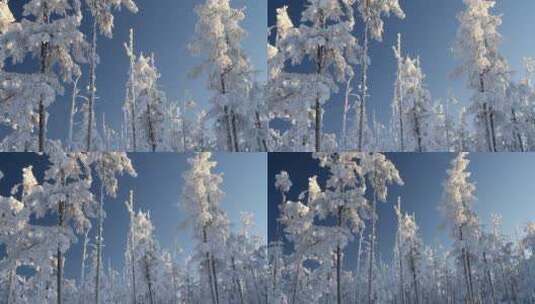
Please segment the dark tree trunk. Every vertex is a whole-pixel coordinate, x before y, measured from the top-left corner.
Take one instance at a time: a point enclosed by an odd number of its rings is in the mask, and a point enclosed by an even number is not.
[[[341,279],[341,262],[342,254],[340,245],[337,245],[336,250],[336,275],[337,297],[337,304],[341,304],[342,302]],[[343,207],[339,207],[338,209],[338,213],[337,218],[338,224],[337,222],[338,227],[341,227],[342,223],[342,217]]]
[[[62,304],[62,287],[63,267],[63,258],[61,248],[61,246],[58,242],[57,255],[57,304]],[[64,222],[65,202],[61,201],[58,205],[58,226],[61,230],[63,228]]]
[[[91,151],[93,125],[94,111],[94,106],[96,95],[96,54],[97,32],[97,22],[98,14],[94,18],[92,28],[92,41],[91,50],[90,69],[89,82],[90,96],[88,100],[88,107],[87,111],[88,119],[87,131],[86,146],[86,151]],[[93,1],[93,5],[96,5],[96,1]]]
[[[231,127],[232,125],[232,131],[234,142],[234,151],[236,152],[240,152],[239,145],[238,135],[237,130],[237,124],[236,115],[234,111],[235,110],[231,110],[231,114],[232,122]]]
[[[45,134],[45,124],[46,118],[44,106],[43,96],[40,96],[38,107],[38,152],[44,152]],[[44,79],[44,77],[48,70],[48,57],[49,43],[44,41],[41,45],[41,55],[40,71]],[[49,18],[47,5],[48,4],[44,3],[43,12],[43,23],[48,24],[49,22]]]
[[[213,280],[213,274],[212,269],[211,256],[209,252],[206,252],[206,265],[208,274],[210,289],[212,301],[213,304],[217,304],[216,296],[215,291]],[[203,243],[207,245],[207,236],[206,227],[204,227],[203,230]]]

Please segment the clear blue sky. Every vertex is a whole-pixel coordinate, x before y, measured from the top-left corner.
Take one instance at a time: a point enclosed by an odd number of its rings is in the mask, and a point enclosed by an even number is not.
[[[102,61],[97,68],[97,85],[99,100],[96,105],[97,117],[99,122],[104,111],[110,124],[116,128],[120,126],[129,63],[123,45],[128,39],[129,28],[135,28],[135,48],[137,53],[142,52],[146,54],[155,53],[157,67],[162,75],[160,84],[171,102],[181,100],[186,96],[193,96],[202,108],[206,109],[211,93],[205,89],[205,78],[192,79],[188,73],[200,62],[200,58],[190,55],[187,47],[194,37],[194,27],[198,17],[194,12],[194,6],[206,2],[202,0],[135,0],[140,10],[136,16],[125,9],[116,13],[114,36],[111,40],[99,35],[98,52]],[[241,25],[248,33],[243,46],[253,65],[258,71],[258,80],[266,80],[266,46],[267,2],[255,0],[230,0],[232,7],[237,8],[246,7],[246,18]],[[51,119],[49,123],[49,137],[56,138],[66,136],[66,123],[70,102],[69,98],[59,97],[51,110]],[[20,19],[23,5],[27,0],[10,1],[11,8],[16,18]],[[39,69],[36,63],[29,62],[25,65],[17,67],[17,71],[31,71]],[[83,28],[84,34],[89,35],[90,31],[89,24],[91,20],[86,11]],[[83,71],[87,76],[87,65]],[[85,81],[81,89],[85,88],[87,81]]]
[[[388,153],[387,156],[397,167],[404,182],[405,186],[393,186],[389,188],[388,203],[378,204],[378,244],[380,254],[386,259],[390,259],[394,243],[396,224],[396,219],[393,207],[399,195],[402,199],[402,209],[409,213],[415,213],[422,237],[427,245],[450,244],[447,232],[442,226],[444,222],[438,208],[442,195],[442,184],[446,177],[446,171],[449,167],[450,161],[457,155],[449,153]],[[535,221],[535,188],[533,184],[535,180],[535,153],[520,154],[506,153],[473,153],[468,156],[471,161],[469,169],[472,173],[472,179],[476,185],[476,196],[475,209],[483,225],[490,225],[490,215],[494,213],[503,215],[503,231],[513,237],[516,229],[529,221]],[[318,167],[317,161],[311,158],[310,154],[302,153],[270,153],[268,160],[269,168],[268,190],[269,238],[274,239],[276,235],[276,219],[279,215],[277,206],[280,202],[280,194],[274,187],[274,176],[282,170],[287,170],[294,185],[288,199],[297,200],[298,193],[306,189],[309,176],[318,175],[318,180],[323,188],[327,175],[327,170]],[[352,243],[348,249],[349,261],[353,260],[357,244]]]
[[[462,0],[399,0],[407,18],[403,20],[393,17],[385,19],[385,35],[382,43],[371,42],[370,50],[371,65],[369,69],[369,113],[375,112],[379,120],[385,124],[390,118],[396,67],[392,49],[398,32],[402,34],[402,51],[412,57],[420,56],[424,72],[427,76],[427,83],[434,100],[446,98],[450,90],[466,105],[469,101],[471,92],[467,90],[464,78],[452,79],[450,75],[458,64],[452,53],[458,26],[457,15],[464,7]],[[535,0],[516,0],[514,1],[498,1],[493,13],[503,14],[503,24],[499,29],[503,36],[503,42],[500,50],[508,61],[513,71],[523,73],[521,62],[524,56],[535,56],[535,20],[532,13],[535,9]],[[334,132],[341,130],[341,120],[343,108],[343,91],[338,95],[333,97],[326,107],[325,124],[325,131]],[[307,0],[269,0],[268,9],[268,25],[275,24],[276,8],[287,5],[294,24],[299,24],[300,14]],[[360,42],[362,35],[362,25],[359,23],[355,32]]]
[[[124,176],[119,179],[119,190],[116,199],[105,198],[105,210],[108,215],[104,222],[104,260],[107,266],[110,258],[116,269],[122,267],[128,227],[128,215],[123,202],[127,200],[129,190],[135,190],[135,208],[150,212],[158,240],[161,246],[170,250],[174,248],[175,243],[188,252],[194,245],[191,238],[191,231],[183,228],[183,224],[187,217],[179,205],[183,182],[182,174],[189,166],[186,161],[191,154],[157,153],[134,153],[129,155],[138,174],[137,178]],[[219,163],[214,172],[224,172],[223,191],[226,193],[221,206],[228,214],[235,232],[240,226],[240,213],[246,211],[255,214],[256,225],[253,232],[258,234],[267,240],[267,154],[259,153],[217,153],[212,156]],[[5,177],[0,182],[0,194],[7,197],[12,186],[21,182],[23,166],[33,165],[36,177],[40,180],[47,165],[46,158],[32,153],[2,153],[0,168]],[[73,245],[67,253],[66,268],[67,277],[71,278],[79,275],[83,236],[78,243]],[[99,196],[98,180],[95,185],[95,195]],[[50,224],[56,223],[52,217],[44,220]]]

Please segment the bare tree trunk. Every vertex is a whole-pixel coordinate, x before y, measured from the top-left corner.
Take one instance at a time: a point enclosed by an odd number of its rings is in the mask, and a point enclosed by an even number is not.
[[[149,131],[149,138],[152,152],[156,152],[156,146],[157,146],[156,142],[156,138],[153,124],[151,107],[150,106],[150,102],[148,102],[147,105],[147,120]]]
[[[131,151],[135,152],[137,151],[136,134],[136,122],[135,124],[136,117],[135,119],[136,110],[135,97],[133,97],[133,101],[131,105],[131,115],[132,139],[132,146],[133,150]],[[136,96],[134,94],[134,92],[132,96]]]
[[[368,304],[372,304],[372,290],[373,272],[374,254],[376,226],[376,193],[374,189],[374,194],[372,210],[372,231],[370,243],[369,265],[368,276]]]
[[[466,249],[466,253],[467,267],[469,280],[470,286],[471,296],[474,301],[475,299],[474,292],[472,275],[471,264],[470,253],[468,249]]]
[[[131,129],[132,143],[131,141],[132,148],[132,152],[136,152],[137,148],[136,135],[136,103],[135,80],[135,75],[134,75],[136,55],[134,53],[134,33],[133,29],[130,29],[130,39],[128,49],[130,60],[130,80],[129,78],[130,86],[129,90],[130,92],[130,109]]]
[[[485,123],[485,130],[487,139],[488,147],[488,148],[490,152],[494,152],[490,129],[489,122],[488,106],[487,103],[484,103],[483,106],[483,112]]]
[[[240,152],[239,145],[239,141],[237,131],[237,126],[236,115],[233,109],[231,109],[231,123],[232,131],[234,142],[234,151],[236,152]]]
[[[252,277],[253,279],[253,283],[255,290],[259,291],[261,290],[258,285],[258,282],[255,269],[253,267],[249,267],[249,269],[251,272]],[[259,292],[256,292],[257,298],[257,302],[260,303],[261,303],[261,300]]]
[[[63,266],[63,258],[61,249],[61,245],[58,241],[57,256],[57,278],[56,276],[57,282],[57,304],[61,304],[62,302],[62,288]],[[63,228],[64,222],[65,202],[61,201],[60,201],[58,205],[58,228],[61,229]]]
[[[213,304],[217,304],[217,301],[215,291],[215,286],[213,280],[214,280],[213,275],[212,269],[211,256],[209,252],[207,250],[206,255],[206,264],[208,275],[209,282],[212,301]],[[208,241],[207,236],[206,227],[204,227],[203,230],[203,243],[206,245]]]
[[[12,299],[14,274],[15,270],[10,268],[8,280],[7,297],[7,304],[12,304]]]
[[[315,151],[320,153],[321,149],[321,107],[319,99],[319,97],[316,97],[315,106]]]
[[[491,111],[486,100],[483,104],[483,111],[485,122],[485,127],[487,138],[488,146],[490,152],[496,152],[496,148],[494,128],[494,123]],[[483,94],[485,93],[484,73],[480,73],[479,77],[480,83],[480,93]]]
[[[102,246],[103,222],[103,206],[104,190],[104,186],[101,182],[100,197],[100,201],[98,215],[98,231],[97,242],[96,246],[97,252],[96,279],[95,284],[95,304],[99,304],[100,288],[100,274],[101,268]]]
[[[152,287],[152,279],[150,273],[150,268],[148,260],[148,255],[145,254],[144,258],[145,270],[145,278],[147,282],[147,285],[149,294],[149,298],[150,304],[154,304],[154,299]]]
[[[179,288],[176,276],[176,266],[174,260],[172,263],[172,283],[174,290],[173,295],[174,293],[173,299],[174,297],[174,303],[177,304],[179,303],[179,300],[177,292],[179,289]]]
[[[360,296],[360,292],[359,294],[360,288],[359,282],[360,274],[361,258],[362,246],[362,242],[364,229],[361,229],[359,234],[359,238],[357,256],[356,274],[355,277],[356,284],[355,289],[355,304],[358,304]]]
[[[519,128],[518,127],[518,120],[516,114],[515,109],[512,109],[512,116],[514,127],[514,132],[513,136],[516,137],[518,147],[520,152],[524,152],[524,145],[521,132]]]
[[[322,112],[319,93],[317,93],[314,109],[315,111],[315,151],[320,153],[321,149],[321,130],[322,116]],[[323,66],[323,62],[325,54],[324,53],[324,46],[319,46],[317,50],[317,74],[318,76],[322,74]]]
[[[511,274],[511,282],[510,280],[511,288],[511,292],[513,301],[515,304],[518,303],[518,300],[516,286],[517,285],[515,275],[513,274]]]
[[[87,128],[86,151],[91,151],[93,125],[94,111],[94,106],[96,95],[96,64],[97,30],[97,20],[99,17],[98,15],[97,0],[93,0],[92,3],[93,9],[97,12],[94,18],[92,28],[92,37],[90,65],[89,85],[90,95],[88,101],[87,117],[88,121]]]
[[[137,303],[136,285],[135,262],[135,241],[134,232],[135,234],[134,227],[134,203],[133,192],[134,191],[130,190],[129,195],[129,201],[127,206],[129,210],[130,222],[130,249],[129,247],[130,253],[131,264],[132,284],[132,303],[135,304]]]
[[[74,122],[74,118],[76,111],[76,100],[78,96],[78,82],[80,78],[80,76],[76,76],[76,77],[73,83],[73,89],[71,102],[69,114],[68,138],[68,144],[72,150],[73,147],[73,136]]]
[[[415,122],[415,130],[417,141],[418,152],[423,152],[422,141],[422,139],[420,127],[420,121],[416,113],[416,109],[413,109],[413,118]]]
[[[239,277],[237,276],[237,272],[235,262],[235,258],[233,257],[232,256],[231,260],[233,272],[234,272],[235,280],[236,287],[238,291],[240,302],[240,304],[244,304],[244,300],[243,291]]]
[[[227,137],[227,141],[228,151],[233,152],[237,152],[235,151],[234,150],[235,146],[233,136],[230,112],[228,105],[223,106],[224,113],[225,129],[226,129]],[[226,82],[225,84],[224,74],[221,74],[220,76],[221,94],[226,94]]]
[[[495,116],[494,109],[491,107],[489,107],[490,112],[489,115],[491,131],[492,138],[493,152],[497,152],[496,134],[495,127]]]
[[[87,247],[89,239],[88,238],[89,230],[87,230],[84,235],[84,240],[82,252],[82,257],[80,283],[80,289],[79,294],[80,292],[80,298],[79,302],[82,304],[85,303],[85,263],[87,255]]]
[[[359,115],[358,147],[358,151],[363,151],[363,134],[366,104],[368,89],[367,91],[368,71],[368,44],[369,22],[368,18],[369,12],[369,0],[366,0],[365,5],[365,9],[366,13],[364,24],[365,22],[364,37],[364,45],[362,67],[361,92]]]
[[[471,284],[469,276],[469,270],[467,260],[467,253],[464,244],[461,246],[463,246],[461,250],[461,256],[463,263],[464,274],[467,292],[467,295],[469,303],[472,304],[474,303],[474,299],[471,287]],[[459,227],[459,239],[462,243],[463,241],[462,227]]]
[[[191,289],[191,284],[189,275],[189,271],[186,277],[186,285],[187,291],[186,289],[187,295],[187,304],[191,304],[192,303],[191,298],[192,298]]]
[[[403,268],[402,256],[401,247],[401,237],[398,231],[398,253],[399,259],[400,279],[400,294],[401,304],[405,304],[404,291],[404,287]]]
[[[267,143],[265,138],[258,138],[259,141],[259,146],[262,150],[263,148],[263,152],[268,152],[268,150]],[[262,128],[261,120],[260,119],[260,115],[258,111],[255,111],[255,117],[257,130],[260,131]],[[258,135],[256,136],[258,137]]]
[[[402,89],[398,87],[399,93],[398,109],[399,115],[400,137],[400,152],[405,152],[404,141],[404,133],[403,114],[402,102],[403,100],[402,93]]]
[[[215,260],[213,254],[211,254],[211,263],[212,271],[214,286],[215,294],[216,304],[219,304],[219,292],[217,276]]]
[[[302,260],[298,259],[297,268],[295,274],[294,284],[292,293],[292,297],[291,304],[295,304],[296,302],[297,291],[299,282],[299,276],[301,269],[301,261]]]
[[[338,244],[336,248],[336,275],[337,297],[337,304],[341,304],[342,300],[341,287],[341,260],[342,256],[341,249],[340,245]],[[338,227],[341,227],[342,223],[342,215],[343,207],[339,207],[338,209],[337,224]]]
[[[493,282],[491,273],[489,267],[488,261],[486,256],[486,252],[483,252],[483,260],[487,269],[486,270],[487,278],[489,286],[490,290],[491,288],[492,303],[495,304],[497,303],[494,287],[494,283]]]
[[[45,132],[45,122],[46,118],[44,106],[43,96],[41,95],[39,100],[38,109],[38,125],[39,129],[38,134],[38,152],[44,152]],[[40,71],[43,77],[47,73],[48,69],[48,55],[49,43],[44,41],[41,45],[41,64]],[[49,14],[48,9],[46,1],[43,5],[43,23],[48,24],[49,22]]]
[[[347,117],[349,110],[350,104],[349,106],[349,101],[352,90],[351,86],[351,82],[353,78],[352,74],[348,80],[347,79],[345,94],[344,104],[344,108],[342,122],[342,133],[343,149],[346,150],[347,148]]]
[[[413,284],[415,299],[415,303],[418,304],[419,304],[418,281],[417,283],[417,280],[416,267],[414,259],[414,255],[412,245],[411,246],[411,254],[410,258],[411,264],[411,270],[412,274]]]

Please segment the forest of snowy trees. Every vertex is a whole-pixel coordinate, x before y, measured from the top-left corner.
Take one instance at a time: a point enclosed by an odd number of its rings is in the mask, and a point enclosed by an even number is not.
[[[198,20],[188,46],[192,55],[202,57],[203,63],[190,74],[208,79],[205,88],[211,96],[209,109],[197,109],[195,101],[190,99],[179,101],[169,100],[159,84],[158,59],[156,54],[137,54],[134,29],[130,29],[130,38],[124,45],[131,66],[124,66],[124,74],[128,73],[120,129],[113,129],[106,116],[96,117],[95,104],[99,99],[99,92],[96,86],[99,58],[97,43],[101,35],[107,38],[113,38],[115,12],[124,7],[134,14],[140,10],[132,0],[25,0],[21,20],[16,20],[10,8],[9,0],[0,0],[0,125],[5,128],[0,143],[0,151],[49,151],[53,142],[70,151],[130,151],[134,152],[153,151],[267,151],[267,122],[263,94],[265,85],[256,81],[255,70],[241,44],[248,32],[239,24],[245,19],[245,9],[232,8],[230,0],[213,0],[199,1],[195,10]],[[47,135],[47,122],[53,118],[48,109],[65,93],[70,101],[67,134],[63,140],[52,140]],[[83,18],[88,18],[92,24],[88,33],[82,32],[81,26]]]
[[[104,263],[102,249],[106,242],[103,238],[103,229],[114,229],[102,225],[105,215],[104,206],[107,197],[115,196],[120,186],[117,177],[122,174],[137,175],[130,160],[125,153],[67,153],[57,150],[45,156],[49,164],[42,179],[36,178],[31,165],[23,169],[21,181],[12,190],[10,196],[0,197],[0,303],[12,304],[21,303],[135,303],[139,304],[174,303],[267,303],[269,275],[265,240],[251,232],[254,221],[253,214],[242,212],[240,228],[235,231],[230,229],[230,220],[221,203],[224,195],[222,189],[223,175],[212,172],[216,164],[208,152],[193,155],[188,161],[190,167],[183,174],[184,181],[181,197],[176,197],[181,211],[187,213],[189,220],[186,224],[191,226],[193,247],[191,254],[178,249],[170,251],[160,246],[154,234],[158,223],[153,223],[149,212],[136,209],[135,189],[130,190],[125,206],[129,216],[128,233],[123,238],[125,245],[123,270]],[[79,279],[65,278],[64,273],[65,260],[72,244],[77,241],[82,241],[83,251],[79,265]],[[91,229],[96,229],[95,238],[87,237]],[[48,218],[47,226],[38,220]]]
[[[452,49],[459,66],[451,67],[452,75],[465,78],[472,93],[470,100],[458,100],[452,92],[445,100],[434,100],[426,84],[425,65],[431,63],[421,62],[418,54],[408,55],[403,50],[403,37],[399,34],[396,42],[382,41],[384,30],[396,31],[395,27],[385,29],[384,17],[404,18],[405,14],[398,0],[306,0],[299,20],[291,20],[287,5],[276,9],[276,22],[271,29],[272,43],[268,45],[269,74],[267,96],[270,119],[285,123],[284,127],[270,129],[270,150],[294,152],[311,151],[337,151],[342,150],[416,152],[441,151],[534,151],[535,88],[533,81],[535,70],[535,58],[527,57],[523,59],[525,70],[519,80],[515,80],[514,72],[500,52],[501,36],[499,30],[502,20],[493,0],[463,0],[464,8],[458,15],[457,41],[443,47]],[[375,83],[368,83],[368,70],[375,68],[369,57],[369,46],[372,41],[393,44],[393,56],[396,60],[396,78],[392,86],[391,119],[387,122],[378,121],[369,109],[369,87]],[[324,132],[324,117],[326,104],[333,101],[334,94],[344,94],[343,113],[335,124],[342,127],[339,135]]]
[[[19,21],[14,18],[7,0],[0,0],[0,123],[3,129],[0,151],[46,151],[53,140],[72,151],[305,151],[332,151],[341,150],[419,152],[436,151],[531,151],[535,149],[535,87],[533,83],[535,59],[525,53],[524,70],[515,74],[500,50],[502,17],[491,0],[463,0],[464,8],[458,15],[457,40],[443,47],[450,48],[459,65],[450,69],[453,75],[465,80],[472,97],[460,101],[453,92],[446,98],[435,100],[426,83],[425,65],[418,55],[405,53],[402,34],[396,41],[383,41],[385,31],[397,31],[385,26],[385,17],[405,19],[405,13],[398,0],[306,0],[299,20],[292,20],[286,6],[277,8],[276,24],[269,28],[267,81],[262,81],[252,64],[242,43],[246,35],[265,35],[265,33],[249,32],[242,25],[247,10],[234,7],[230,0],[199,0],[195,10],[197,21],[190,42],[185,42],[192,56],[198,56],[203,62],[189,74],[205,82],[204,89],[211,95],[206,109],[200,109],[194,100],[171,101],[161,86],[157,54],[136,53],[135,29],[131,29],[129,41],[125,41],[125,55],[131,63],[123,69],[128,76],[119,128],[114,129],[107,116],[97,117],[94,104],[100,100],[96,84],[99,60],[98,39],[113,37],[114,13],[123,7],[134,13],[141,9],[131,0],[27,0]],[[370,109],[369,70],[374,68],[369,51],[370,43],[380,43],[386,47],[393,47],[392,57],[396,62],[396,78],[392,85],[391,120],[381,122]],[[69,100],[68,126],[64,140],[47,137],[47,122],[54,117],[47,110],[66,93]],[[325,132],[325,106],[339,94],[344,95],[341,115],[336,123],[342,128],[339,134]],[[80,28],[84,17],[90,20],[91,26],[87,33]]]
[[[270,242],[270,270],[272,274],[271,289],[275,303],[365,303],[369,304],[400,303],[471,303],[535,303],[535,225],[533,221],[525,225],[521,236],[515,237],[502,233],[500,215],[493,214],[490,227],[482,225],[473,205],[476,198],[476,187],[470,176],[468,154],[460,153],[452,161],[443,185],[443,193],[440,205],[442,220],[452,242],[450,246],[441,247],[427,245],[423,242],[416,218],[419,214],[409,214],[403,211],[403,198],[399,197],[394,207],[396,218],[389,220],[397,223],[392,259],[388,260],[377,252],[377,204],[387,201],[388,185],[403,183],[393,163],[380,153],[337,153],[333,154],[317,153],[313,157],[329,172],[325,184],[321,186],[315,175],[309,178],[308,186],[293,201],[286,196],[292,187],[291,176],[284,170],[275,176],[275,186],[280,192],[278,236]],[[356,250],[347,250],[349,242],[356,242]]]

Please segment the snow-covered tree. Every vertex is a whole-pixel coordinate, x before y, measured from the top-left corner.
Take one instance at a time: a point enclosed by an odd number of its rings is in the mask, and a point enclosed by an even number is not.
[[[509,69],[507,63],[498,50],[501,39],[498,29],[502,22],[501,16],[491,13],[496,1],[488,0],[463,0],[466,8],[458,17],[460,24],[457,36],[456,54],[463,61],[456,72],[466,74],[468,78],[468,86],[475,91],[472,100],[470,111],[476,115],[477,138],[479,142],[479,149],[488,149],[488,151],[495,152],[500,148],[499,136],[499,123],[507,118],[500,115],[508,115],[508,106],[504,98],[505,91],[507,86]]]
[[[11,131],[2,141],[2,150],[23,151],[45,151],[46,141],[47,108],[55,101],[56,95],[63,93],[63,82],[70,82],[73,78],[81,74],[79,63],[85,62],[84,51],[88,47],[83,34],[79,29],[82,18],[80,1],[32,0],[23,5],[23,19],[6,26],[7,21],[11,21],[9,10],[3,1],[2,15],[6,15],[3,25],[3,31],[0,37],[0,61],[3,102],[1,108],[3,122]],[[25,63],[29,57],[39,62],[39,69],[32,73],[5,72],[3,68],[8,59],[15,65]]]
[[[243,133],[245,128],[254,127],[255,118],[250,116],[250,107],[257,106],[249,101],[249,94],[253,84],[251,79],[252,67],[241,45],[246,33],[240,24],[246,16],[244,10],[232,8],[229,0],[207,0],[204,4],[196,6],[196,12],[199,19],[195,28],[196,36],[194,40],[189,46],[192,53],[203,56],[204,62],[192,74],[206,73],[208,80],[207,88],[216,94],[211,100],[212,106],[208,113],[217,121],[214,130],[217,135],[218,149],[237,152],[244,150],[242,146],[246,139]]]
[[[87,100],[87,104],[84,108],[86,112],[84,115],[84,125],[87,132],[85,139],[85,151],[92,151],[96,149],[92,144],[96,125],[95,121],[94,108],[96,100],[96,67],[98,63],[97,47],[98,31],[110,39],[113,34],[114,20],[113,9],[119,9],[123,6],[135,13],[139,10],[133,0],[85,0],[93,19],[91,31],[91,48],[89,60],[90,65],[89,70],[89,97]]]
[[[364,141],[367,136],[365,132],[367,128],[366,108],[366,104],[368,97],[368,70],[370,62],[369,53],[369,35],[376,41],[382,41],[384,30],[384,26],[383,15],[389,16],[393,14],[402,19],[406,16],[401,7],[398,0],[360,0],[358,3],[358,10],[364,24],[362,44],[362,52],[360,65],[361,67],[361,80],[358,89],[359,93],[358,98],[358,107],[356,120],[358,123],[357,130],[357,149],[364,152]]]
[[[281,62],[289,61],[294,65],[300,64],[305,60],[309,60],[314,66],[314,73],[292,75],[301,83],[309,82],[313,84],[313,91],[303,91],[302,102],[306,103],[305,108],[310,109],[311,124],[314,128],[314,151],[324,150],[322,143],[322,126],[323,106],[328,100],[332,92],[336,92],[338,88],[336,82],[344,82],[354,73],[351,64],[357,64],[359,47],[357,40],[352,33],[355,23],[353,6],[354,0],[334,1],[327,1],[309,0],[306,5],[301,15],[300,24],[295,35],[280,38],[289,40],[282,43]],[[292,24],[288,17],[285,9],[280,11],[283,24],[278,28],[289,30]]]
[[[141,54],[138,59],[134,67],[134,80],[135,78],[134,91],[137,111],[134,116],[135,120],[136,128],[137,151],[150,151],[155,152],[159,148],[164,151],[168,149],[167,144],[168,141],[166,131],[166,104],[167,100],[164,92],[159,89],[157,81],[161,77],[155,66],[154,57],[147,57]]]
[[[184,183],[182,194],[181,205],[191,218],[195,238],[198,242],[197,253],[197,257],[200,261],[202,277],[208,281],[203,285],[210,290],[211,301],[215,304],[220,303],[220,291],[218,277],[218,267],[221,267],[222,260],[220,248],[224,248],[225,241],[228,237],[228,219],[225,213],[219,206],[224,194],[220,188],[223,181],[222,175],[211,172],[217,163],[211,160],[211,153],[205,152],[203,153],[198,153],[188,160],[191,168],[183,174],[185,183]]]
[[[458,260],[458,267],[462,267],[466,284],[466,296],[470,304],[477,300],[475,296],[472,264],[474,263],[472,253],[476,249],[472,248],[477,241],[480,227],[479,220],[473,210],[473,205],[475,198],[475,186],[470,180],[470,174],[467,170],[469,163],[467,157],[468,153],[459,153],[451,163],[451,167],[448,171],[448,176],[444,184],[444,193],[441,208],[444,214],[445,220],[449,229],[450,236],[454,239],[455,253]]]
[[[412,151],[423,152],[430,145],[428,135],[432,130],[432,113],[431,96],[424,83],[425,77],[422,71],[419,58],[413,59],[408,56],[403,56],[401,48],[401,35],[398,34],[397,44],[394,48],[394,54],[398,64],[392,108],[392,127],[394,142],[399,145],[399,151]]]

